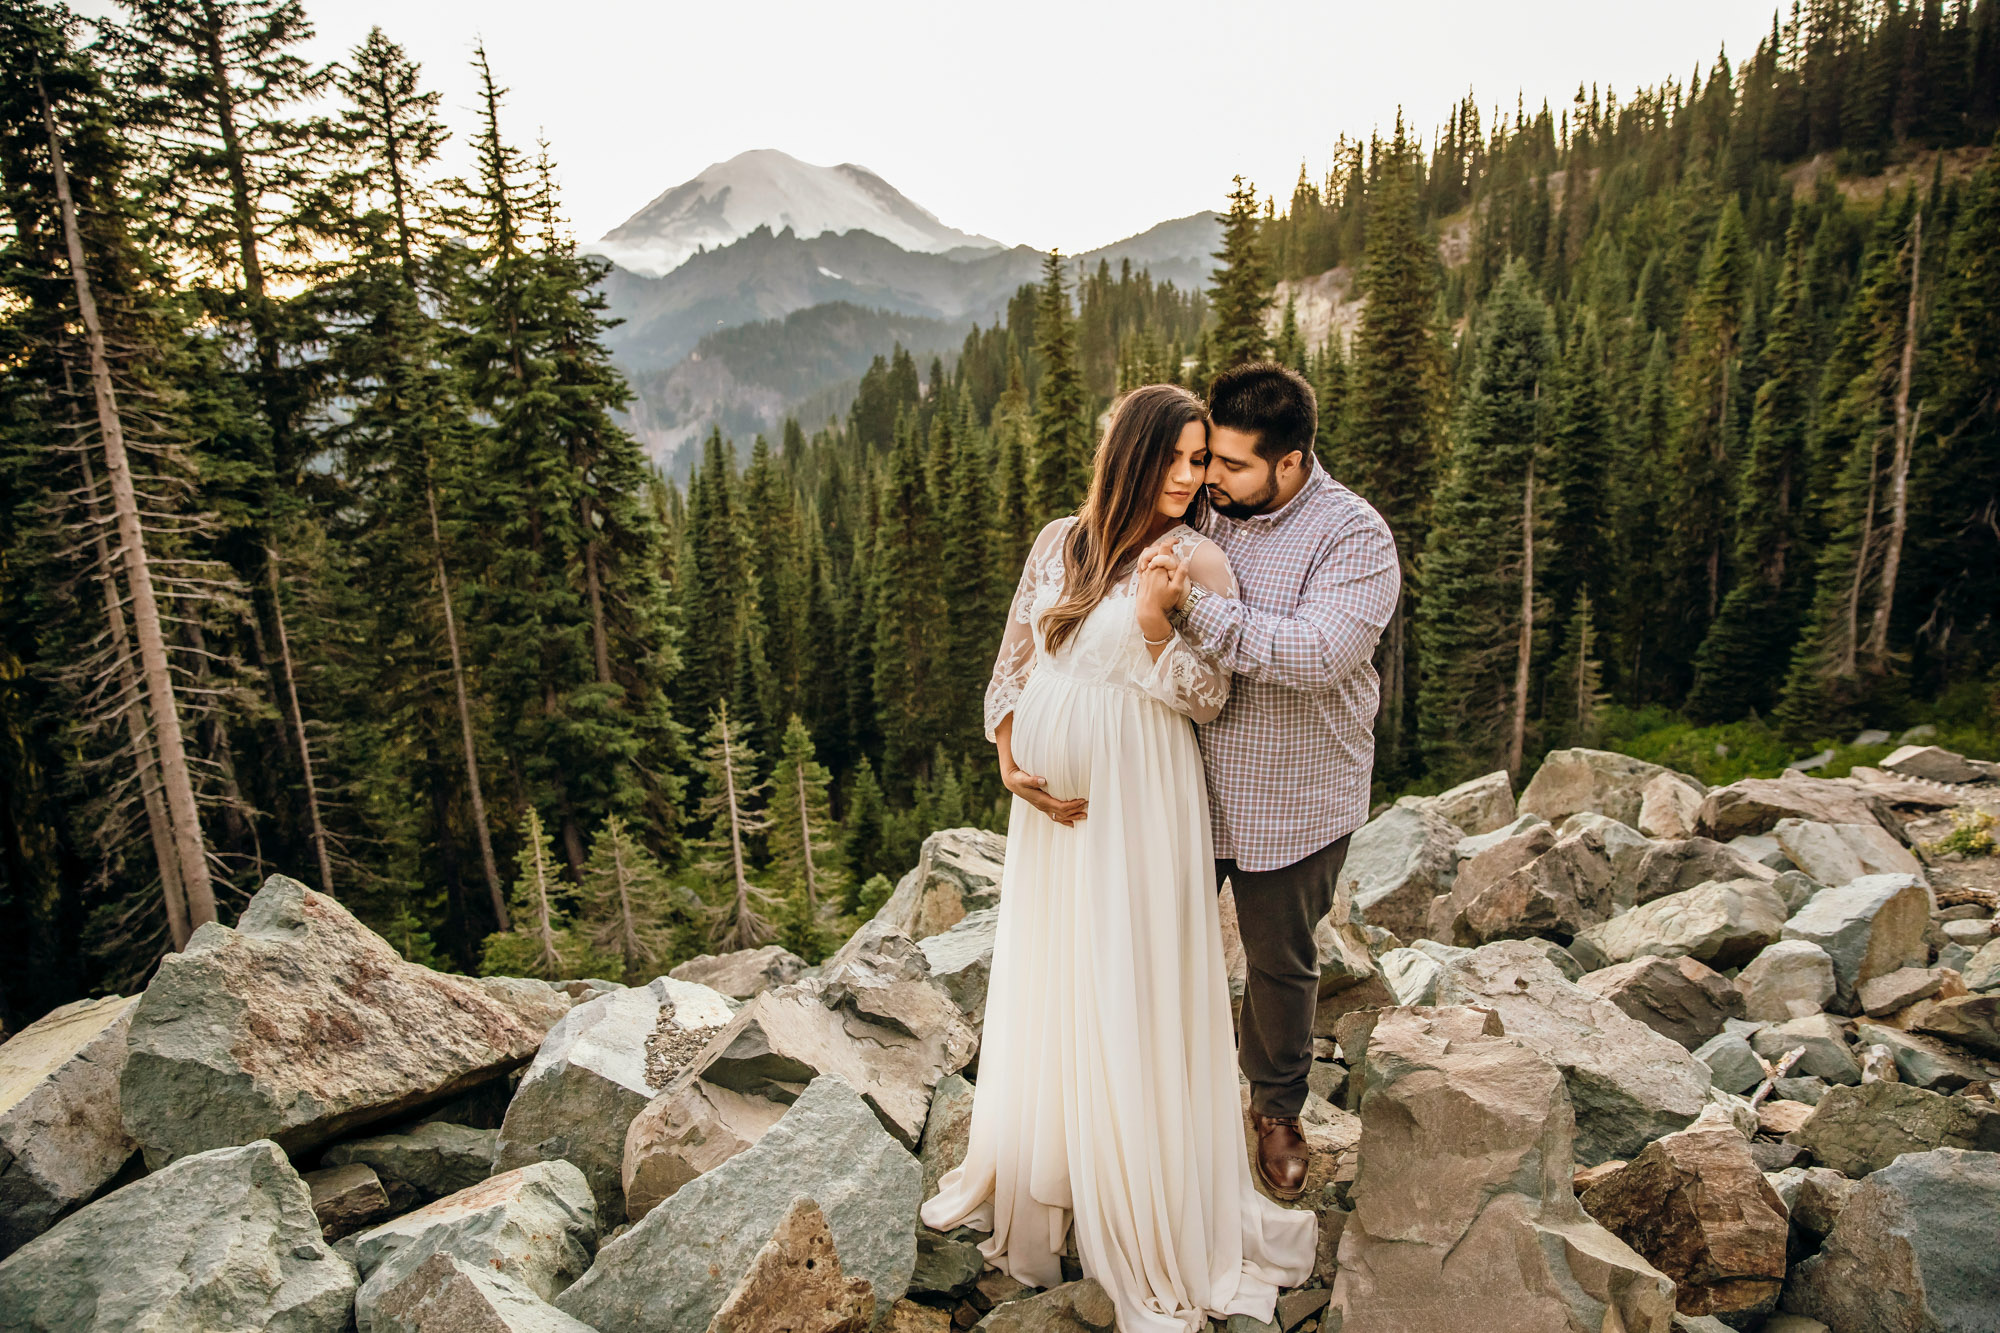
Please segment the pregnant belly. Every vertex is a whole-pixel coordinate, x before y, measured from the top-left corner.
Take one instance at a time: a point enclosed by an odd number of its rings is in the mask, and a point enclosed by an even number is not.
[[[1030,774],[1045,779],[1049,793],[1063,800],[1089,796],[1094,759],[1100,748],[1101,734],[1107,721],[1105,710],[1122,692],[1084,684],[1046,669],[1032,676],[1016,706],[1012,743],[1015,762]]]

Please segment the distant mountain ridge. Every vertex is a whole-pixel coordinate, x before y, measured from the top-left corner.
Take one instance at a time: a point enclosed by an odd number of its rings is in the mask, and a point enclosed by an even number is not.
[[[612,260],[602,288],[615,324],[605,341],[635,390],[629,421],[656,461],[673,468],[687,446],[716,425],[737,437],[775,430],[787,412],[809,402],[815,412],[844,410],[838,398],[873,358],[899,342],[917,354],[950,356],[974,323],[995,323],[1021,285],[1039,280],[1044,255],[1026,246],[1009,247],[947,226],[874,173],[852,164],[819,168],[772,149],[742,153],[665,192],[586,250]],[[1221,233],[1218,214],[1204,212],[1162,223],[1131,237],[1068,259],[1081,267],[1126,264],[1185,290],[1206,287]]]
[[[636,274],[662,277],[702,251],[727,246],[761,228],[806,237],[867,231],[911,253],[937,253],[956,249],[991,250],[1002,248],[997,241],[951,228],[867,168],[851,163],[821,168],[774,149],[758,149],[712,165],[695,177],[664,192],[599,240],[584,246]]]

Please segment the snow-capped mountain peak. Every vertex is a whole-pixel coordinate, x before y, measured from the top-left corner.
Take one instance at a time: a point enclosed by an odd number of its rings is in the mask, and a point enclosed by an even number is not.
[[[668,190],[587,248],[638,274],[660,277],[702,249],[728,245],[763,225],[778,233],[789,227],[801,238],[858,230],[869,231],[908,251],[935,253],[963,246],[993,248],[1000,243],[949,227],[865,167],[847,163],[827,168],[806,163],[778,150],[760,148],[712,165],[692,179]]]

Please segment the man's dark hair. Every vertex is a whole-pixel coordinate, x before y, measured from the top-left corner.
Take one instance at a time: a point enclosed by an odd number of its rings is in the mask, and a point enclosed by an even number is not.
[[[1316,429],[1316,395],[1306,378],[1284,366],[1269,362],[1252,362],[1223,372],[1213,380],[1208,396],[1209,414],[1214,424],[1257,435],[1257,455],[1273,466],[1289,452],[1300,451],[1304,465],[1311,466]]]

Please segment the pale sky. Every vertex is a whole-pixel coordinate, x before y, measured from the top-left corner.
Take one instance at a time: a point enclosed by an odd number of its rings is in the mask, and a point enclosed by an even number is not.
[[[511,89],[503,131],[531,153],[537,136],[548,138],[577,235],[592,240],[709,163],[767,146],[823,166],[851,160],[870,168],[949,225],[1007,242],[1083,251],[1203,208],[1219,207],[1237,172],[1283,200],[1303,163],[1321,176],[1338,135],[1387,131],[1400,104],[1427,138],[1469,88],[1484,108],[1567,104],[1581,79],[1619,91],[1707,69],[1725,44],[1733,64],[1748,56],[1771,24],[1772,0],[1681,0],[1669,6],[1618,0],[1434,0],[1423,4],[1238,0],[1029,0],[973,5],[876,0],[774,0],[696,5],[647,0],[305,0],[318,31],[310,56],[340,58],[378,24],[420,62],[455,131],[472,125],[471,44],[483,36],[498,78]],[[84,13],[113,14],[113,0],[78,0]]]

